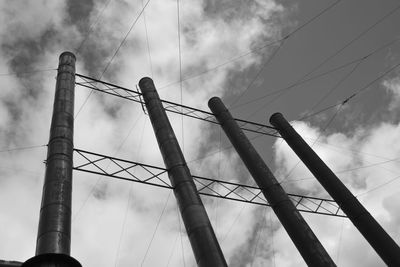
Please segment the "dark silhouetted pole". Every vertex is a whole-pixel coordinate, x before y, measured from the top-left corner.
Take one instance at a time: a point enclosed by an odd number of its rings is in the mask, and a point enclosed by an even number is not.
[[[148,77],[140,79],[139,86],[143,94],[144,101],[151,121],[166,168],[171,182],[186,229],[198,266],[203,267],[212,267],[227,266],[221,249],[219,245],[205,209],[201,200],[198,194],[192,177],[167,116],[152,80]]]
[[[313,174],[320,183],[338,204],[343,211],[388,266],[400,266],[400,248],[348,189],[311,148],[293,128],[281,113],[274,113],[270,119],[270,123],[277,128],[280,134]]]
[[[70,257],[71,215],[72,181],[73,153],[73,133],[74,111],[75,64],[76,57],[70,52],[65,52],[60,55],[59,62],[53,111],[48,148],[45,177],[39,221],[39,225],[36,248],[36,256],[24,263],[23,266],[38,266],[54,267],[81,266],[76,260]]]
[[[209,107],[220,123],[224,131],[246,166],[282,224],[308,266],[336,266],[324,248],[281,186],[267,166],[238,125],[222,102],[219,97],[212,97],[208,103]]]

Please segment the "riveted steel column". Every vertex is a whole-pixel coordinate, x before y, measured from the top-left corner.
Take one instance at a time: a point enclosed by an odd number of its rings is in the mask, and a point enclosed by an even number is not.
[[[400,248],[365,208],[331,170],[293,128],[281,113],[274,113],[270,119],[270,123],[277,128],[280,134],[313,174],[320,183],[338,204],[359,231],[375,250],[385,263],[389,266],[400,266]]]
[[[271,206],[277,216],[308,266],[336,266],[320,242],[283,189],[267,166],[238,125],[222,102],[219,97],[212,97],[208,103],[209,107],[220,123],[224,131],[235,148],[244,163]]]
[[[221,249],[219,245],[203,204],[198,194],[190,172],[171,126],[152,79],[146,77],[140,80],[139,86],[143,94],[143,98],[151,121],[164,162],[168,172],[169,178],[174,189],[174,192],[186,229],[198,266],[205,267],[212,267],[227,266]]]
[[[50,267],[61,266],[81,266],[78,262],[69,256],[70,252],[71,237],[71,210],[73,151],[73,133],[74,111],[75,64],[76,58],[71,52],[65,52],[60,55],[57,77],[55,95],[48,148],[45,177],[43,189],[36,249],[36,257],[25,262],[23,266],[46,266]]]

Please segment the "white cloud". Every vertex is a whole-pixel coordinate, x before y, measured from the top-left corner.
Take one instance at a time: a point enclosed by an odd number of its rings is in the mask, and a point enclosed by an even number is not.
[[[394,78],[383,81],[383,85],[386,89],[393,97],[390,105],[390,109],[394,109],[399,106],[400,100],[400,78],[398,77],[394,77]]]

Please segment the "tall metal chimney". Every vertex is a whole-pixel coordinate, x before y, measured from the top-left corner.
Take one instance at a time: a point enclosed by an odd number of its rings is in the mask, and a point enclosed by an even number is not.
[[[308,266],[336,266],[324,248],[288,196],[267,166],[233,118],[219,97],[214,97],[209,100],[208,104],[211,110],[221,125],[224,131],[264,195],[300,253]]]
[[[160,99],[152,80],[148,77],[140,79],[139,86],[143,94],[144,101],[151,121],[164,162],[171,182],[186,229],[198,266],[203,267],[219,267],[227,266],[226,262],[212,227],[205,209],[197,191],[196,187],[177,140]]]
[[[281,113],[275,113],[270,118],[270,123],[277,128],[280,134],[313,174],[320,183],[338,204],[355,226],[375,250],[385,263],[389,266],[400,266],[400,248],[357,199],[312,149],[293,128]]]
[[[80,267],[80,263],[70,256],[71,213],[73,151],[74,98],[75,76],[75,63],[76,59],[74,54],[70,52],[63,52],[59,58],[59,62],[52,118],[48,148],[45,177],[43,189],[36,248],[36,256],[25,262],[22,266],[28,267],[65,267]]]

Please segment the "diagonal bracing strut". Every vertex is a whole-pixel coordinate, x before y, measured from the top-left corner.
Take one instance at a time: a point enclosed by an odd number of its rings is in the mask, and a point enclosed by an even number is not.
[[[126,99],[144,105],[144,103],[141,98],[141,93],[130,89],[96,79],[80,74],[76,74],[76,80],[74,84],[87,88],[104,93]],[[201,120],[215,124],[219,124],[212,113],[206,111],[164,100],[161,101],[166,111]],[[275,128],[271,126],[249,121],[240,119],[235,119],[241,129],[249,132],[276,137],[280,137]]]
[[[74,170],[135,182],[170,189],[172,189],[168,176],[167,170],[164,168],[122,159],[108,156],[74,148]],[[270,206],[268,202],[264,197],[261,191],[258,187],[197,176],[193,176],[198,193],[202,195],[265,206]],[[288,194],[298,210],[302,212],[312,213],[340,217],[347,217],[338,206],[335,201],[328,199],[306,196],[295,194]]]

